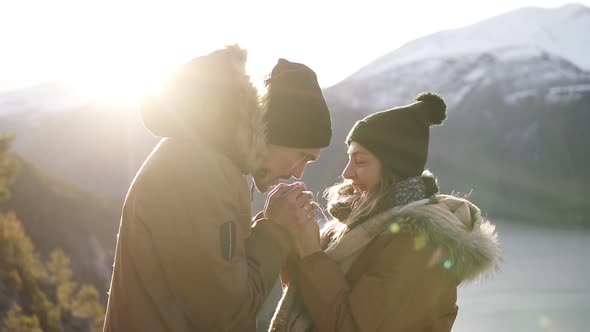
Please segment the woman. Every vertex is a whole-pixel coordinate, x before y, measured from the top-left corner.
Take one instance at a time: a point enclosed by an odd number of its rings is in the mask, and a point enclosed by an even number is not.
[[[349,161],[342,175],[346,181],[327,189],[328,209],[335,219],[324,228],[320,237],[318,226],[311,222],[292,230],[297,253],[285,273],[288,285],[271,324],[272,331],[450,331],[457,314],[457,288],[459,284],[484,278],[494,271],[500,259],[500,250],[493,224],[482,218],[480,210],[466,199],[440,194],[433,176],[424,169],[427,160],[430,126],[442,123],[446,117],[446,105],[440,97],[432,93],[424,93],[412,104],[373,114],[356,123],[347,138]]]

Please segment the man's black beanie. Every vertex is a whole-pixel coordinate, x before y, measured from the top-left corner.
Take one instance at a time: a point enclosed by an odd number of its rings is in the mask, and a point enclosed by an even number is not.
[[[322,148],[328,146],[332,135],[330,113],[317,80],[317,77],[313,70],[303,64],[291,62],[281,58],[273,69],[270,76],[265,82],[268,89],[266,97],[266,109],[265,118],[267,125],[268,143],[277,145],[298,148]]]
[[[441,124],[446,118],[446,106],[442,97],[430,92],[419,94],[414,103],[369,115],[355,124],[347,136],[346,143],[357,142],[377,156],[385,167],[389,168],[395,174],[403,179],[421,175],[424,170],[428,155],[429,137],[429,130],[431,126]]]

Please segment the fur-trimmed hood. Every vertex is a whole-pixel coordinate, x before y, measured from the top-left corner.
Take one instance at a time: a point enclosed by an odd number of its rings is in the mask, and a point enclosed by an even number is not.
[[[437,249],[439,263],[456,275],[460,281],[475,281],[490,276],[498,267],[501,260],[501,251],[494,225],[488,220],[482,217],[480,209],[468,200],[450,195],[436,195],[429,199],[414,202],[402,207],[391,209],[376,217],[388,221],[388,232],[409,232],[421,237],[424,244]]]
[[[322,236],[327,246],[325,251],[330,253],[331,257],[340,263],[345,271],[364,247],[378,235],[393,235],[400,232],[412,233],[416,238],[416,250],[427,245],[435,249],[434,263],[439,264],[450,271],[461,281],[475,281],[489,276],[497,269],[501,259],[501,252],[494,224],[482,217],[480,209],[468,200],[454,196],[437,194],[425,199],[414,200],[402,205],[398,205],[371,217],[351,229],[340,239],[333,239],[333,230],[338,228],[339,221],[335,220],[328,224],[324,230]]]
[[[261,105],[256,88],[252,84],[245,70],[247,52],[235,44],[194,59],[183,65],[166,80],[159,91],[146,98],[141,106],[141,114],[145,127],[156,136],[193,139],[207,142],[234,161],[246,175],[258,169],[266,153],[266,126],[263,120],[264,109]]]

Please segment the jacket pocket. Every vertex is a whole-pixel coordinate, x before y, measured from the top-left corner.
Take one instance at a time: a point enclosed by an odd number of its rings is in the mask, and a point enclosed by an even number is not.
[[[221,251],[222,257],[226,260],[231,260],[234,255],[235,251],[236,243],[236,234],[237,230],[234,222],[230,221],[225,223],[221,225],[220,230],[220,237]]]

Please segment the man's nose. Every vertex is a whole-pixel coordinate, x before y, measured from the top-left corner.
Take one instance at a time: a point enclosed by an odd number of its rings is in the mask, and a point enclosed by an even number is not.
[[[302,178],[306,164],[305,163],[301,163],[301,164],[297,166],[291,170],[291,174],[295,179],[299,180]]]

